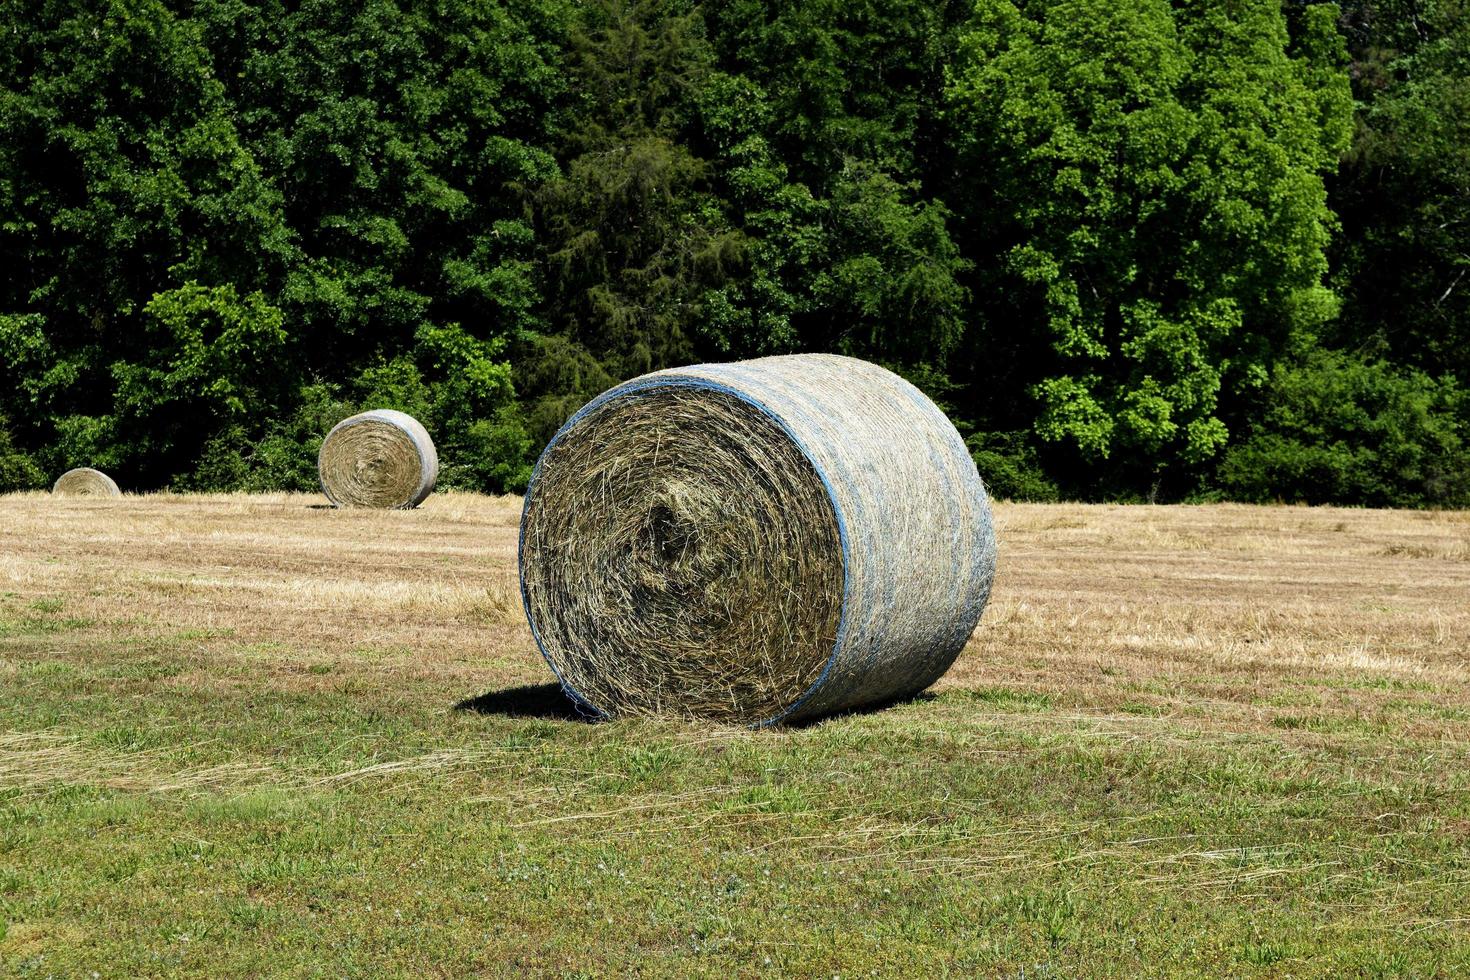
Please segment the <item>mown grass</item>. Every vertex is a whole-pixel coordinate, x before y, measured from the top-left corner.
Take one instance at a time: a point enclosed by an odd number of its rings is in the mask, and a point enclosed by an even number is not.
[[[252,975],[859,976],[1452,976],[1470,974],[1470,703],[1455,664],[1454,618],[1445,647],[1418,647],[1422,623],[1379,635],[1374,661],[1320,658],[1268,614],[1220,613],[1219,645],[1282,643],[1276,668],[1189,651],[1189,674],[1161,651],[1155,673],[1120,656],[1093,662],[1105,635],[1136,652],[1142,614],[1120,613],[1083,653],[1068,654],[1064,599],[1033,615],[1002,605],[995,631],[1020,630],[1003,650],[978,641],[935,695],[798,729],[755,732],[668,720],[580,721],[549,690],[519,622],[461,599],[503,571],[504,557],[466,560],[441,572],[448,634],[405,634],[363,619],[352,582],[349,617],[303,603],[285,632],[272,594],[220,584],[221,600],[179,607],[166,597],[113,602],[132,579],[198,561],[198,543],[181,539],[176,552],[127,566],[128,546],[67,586],[21,554],[0,583],[0,973],[21,976]],[[1179,598],[1159,602],[1157,652],[1211,628]],[[1011,545],[1039,567],[1057,529],[1029,531],[1011,514]],[[408,538],[443,534],[455,518],[429,510],[393,525]],[[1080,522],[1133,519],[1072,506],[1020,515]],[[344,564],[373,527],[320,514],[340,527]],[[276,517],[247,511],[220,520],[274,534]],[[268,557],[238,573],[253,584],[287,561]],[[1012,578],[998,603],[1043,595]],[[56,554],[34,531],[16,550]],[[1106,548],[1137,550],[1138,536],[1121,534]],[[1196,559],[1204,579],[1221,569],[1208,553]],[[1322,602],[1360,603],[1351,590]]]

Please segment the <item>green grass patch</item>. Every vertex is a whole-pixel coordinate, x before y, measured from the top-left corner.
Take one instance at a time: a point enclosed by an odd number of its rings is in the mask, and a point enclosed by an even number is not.
[[[468,975],[873,976],[1452,976],[1470,969],[1462,900],[1470,871],[1470,768],[1463,742],[1409,739],[1391,720],[1424,713],[1411,697],[1362,715],[1288,706],[1255,730],[1171,714],[1142,700],[1092,714],[1033,690],[1001,686],[964,690],[794,729],[757,732],[643,719],[595,724],[557,717],[515,717],[453,709],[467,694],[434,674],[381,676],[344,660],[334,667],[351,685],[281,685],[297,656],[270,646],[232,644],[228,685],[172,684],[200,654],[176,633],[137,644],[56,649],[13,641],[25,696],[0,701],[0,973],[20,975]]]
[[[968,690],[964,692],[964,697],[999,710],[1022,711],[1034,711],[1050,708],[1053,704],[1053,698],[1045,693],[1005,687],[992,687]]]

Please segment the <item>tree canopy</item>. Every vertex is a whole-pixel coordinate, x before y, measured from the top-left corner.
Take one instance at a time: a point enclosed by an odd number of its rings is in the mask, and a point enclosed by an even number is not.
[[[681,362],[832,350],[878,361],[909,377],[950,411],[996,494],[1032,498],[1297,500],[1419,506],[1470,505],[1470,6],[1459,0],[1363,0],[1334,4],[1253,0],[889,0],[374,0],[361,4],[251,0],[12,0],[0,58],[0,490],[39,486],[71,465],[102,466],[131,488],[311,488],[319,440],[338,418],[360,408],[397,407],[424,420],[442,449],[444,485],[498,491],[522,489],[540,447],[580,403],[619,379]]]

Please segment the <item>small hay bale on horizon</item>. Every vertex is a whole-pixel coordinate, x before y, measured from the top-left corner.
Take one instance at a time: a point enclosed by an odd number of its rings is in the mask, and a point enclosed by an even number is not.
[[[322,491],[334,507],[393,509],[411,509],[422,503],[433,489],[438,477],[438,455],[428,432],[418,421],[405,413],[393,410],[373,410],[352,416],[338,423],[323,440],[318,460],[319,480]]]
[[[121,491],[115,481],[105,473],[91,467],[78,467],[63,473],[54,484],[51,491],[52,495],[114,498],[121,496]]]
[[[610,389],[577,412],[545,448],[525,496],[519,558],[524,606],[537,644],[571,698],[602,716],[663,713],[758,725],[800,720],[916,694],[937,680],[958,656],[980,619],[994,575],[996,546],[987,493],[961,438],[943,412],[908,382],[874,364],[835,355],[790,355],[658,371]]]

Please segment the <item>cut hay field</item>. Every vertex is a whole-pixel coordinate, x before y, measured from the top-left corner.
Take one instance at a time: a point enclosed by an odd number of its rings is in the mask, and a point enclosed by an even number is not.
[[[1301,508],[999,505],[1001,564],[991,606],[957,666],[926,698],[800,728],[759,732],[666,720],[589,724],[568,715],[524,626],[513,570],[519,500],[436,494],[418,512],[332,512],[310,496],[141,497],[89,502],[20,494],[0,501],[0,975],[71,977],[161,975],[946,976],[1467,976],[1470,965],[1470,515]]]

